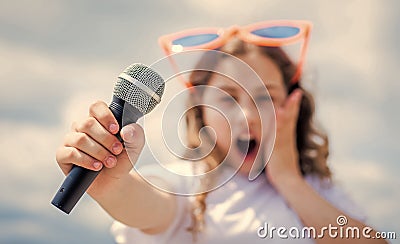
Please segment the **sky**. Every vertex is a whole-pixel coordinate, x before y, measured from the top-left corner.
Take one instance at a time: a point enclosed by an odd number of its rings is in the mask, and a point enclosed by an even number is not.
[[[113,243],[109,230],[112,220],[91,198],[86,195],[68,217],[49,204],[64,177],[55,162],[55,152],[73,121],[84,117],[90,104],[97,100],[110,101],[115,78],[125,67],[134,62],[150,64],[164,56],[156,41],[159,36],[184,29],[207,26],[228,27],[235,24],[240,25],[271,19],[305,19],[314,23],[304,76],[304,85],[316,95],[317,119],[330,138],[330,166],[333,170],[335,180],[346,190],[368,215],[368,224],[382,231],[395,231],[400,235],[399,185],[398,142],[400,117],[398,95],[400,88],[398,80],[400,63],[400,50],[397,45],[400,41],[400,4],[394,0],[354,0],[322,1],[257,0],[237,1],[220,0],[186,1],[120,1],[59,1],[39,0],[2,1],[0,7],[0,150],[0,243]]]

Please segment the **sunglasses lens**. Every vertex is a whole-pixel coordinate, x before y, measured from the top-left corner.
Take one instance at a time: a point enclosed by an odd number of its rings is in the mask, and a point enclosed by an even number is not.
[[[269,27],[252,31],[251,33],[258,36],[268,38],[286,38],[291,37],[297,35],[300,31],[300,29],[296,27],[288,26],[276,26],[274,27]]]
[[[201,34],[197,35],[193,35],[187,36],[177,39],[172,42],[173,45],[179,45],[184,47],[188,47],[201,45],[212,41],[218,38],[218,35],[216,34]]]

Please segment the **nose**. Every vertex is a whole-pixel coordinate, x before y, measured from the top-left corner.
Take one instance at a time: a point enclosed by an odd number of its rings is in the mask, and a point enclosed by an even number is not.
[[[244,116],[240,116],[242,117],[242,122],[245,127],[247,123],[247,125],[250,129],[251,128],[257,125],[257,123],[260,119],[259,116],[260,116],[256,106],[252,100],[250,99],[241,104],[241,108]]]

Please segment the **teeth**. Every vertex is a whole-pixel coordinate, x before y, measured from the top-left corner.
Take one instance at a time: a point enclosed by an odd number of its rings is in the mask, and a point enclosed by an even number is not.
[[[238,140],[247,141],[255,139],[249,136],[240,136],[239,135]]]
[[[253,151],[251,150],[254,150],[257,144],[256,140],[254,139],[247,139],[243,140],[239,138],[238,137],[237,144],[236,142],[238,148],[240,152],[244,154],[248,154],[249,153]]]

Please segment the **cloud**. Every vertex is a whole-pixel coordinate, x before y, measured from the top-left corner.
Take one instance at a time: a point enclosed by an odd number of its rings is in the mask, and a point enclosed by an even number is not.
[[[42,52],[35,49],[23,46],[14,45],[8,42],[0,42],[0,51],[2,55],[0,59],[0,65],[2,68],[0,72],[0,79],[5,89],[0,90],[0,110],[2,119],[11,120],[23,121],[53,125],[60,121],[60,117],[62,112],[60,109],[75,93],[82,94],[100,94],[104,97],[104,92],[108,90],[110,99],[114,83],[118,74],[122,69],[118,64],[111,61],[101,60],[95,62],[82,60],[78,58],[71,58]]]
[[[91,199],[87,195],[81,200],[70,216],[66,216],[49,203],[64,178],[55,161],[55,151],[62,141],[64,128],[23,123],[7,122],[1,121],[0,126],[0,146],[2,150],[0,157],[0,177],[1,193],[3,197],[0,203],[0,213],[2,217],[0,224],[0,242],[8,243],[13,242],[46,243],[70,243],[75,237],[69,237],[69,233],[77,234],[88,242],[95,240],[102,241],[111,239],[107,232],[99,233],[99,230],[107,229],[111,222],[111,218]]]
[[[400,213],[395,211],[398,201],[400,201],[400,193],[394,188],[400,184],[400,181],[396,175],[398,171],[398,166],[389,166],[383,161],[362,161],[355,159],[344,158],[336,157],[333,163],[331,159],[331,166],[334,170],[334,176],[341,186],[360,207],[364,211],[368,218],[368,225],[379,228],[380,231],[391,231],[395,230],[392,223],[397,221],[400,217]]]
[[[318,119],[331,136],[331,142],[333,142],[332,149],[338,154],[348,154],[356,147],[362,147],[362,142],[369,142],[380,131],[376,129],[379,128],[383,121],[379,115],[379,111],[372,109],[368,106],[352,101],[352,99],[344,100],[332,98],[333,99],[325,99],[320,101],[318,109]]]
[[[56,2],[44,0],[40,0],[33,4],[28,0],[24,0],[5,4],[4,3],[0,9],[0,19],[5,26],[10,26],[14,27],[7,30],[12,31],[13,28],[15,33],[19,30],[25,30],[25,34],[29,30],[42,32],[46,32],[54,23],[59,17],[65,13],[65,6],[60,2]],[[24,18],[20,18],[21,15]]]
[[[225,18],[230,17],[237,17],[237,13],[242,13],[242,15],[239,21],[247,20],[245,18],[251,18],[250,12],[251,14],[258,9],[263,8],[261,9],[266,9],[270,8],[277,7],[279,1],[265,1],[261,0],[243,1],[238,1],[234,2],[227,0],[222,0],[218,1],[208,0],[199,2],[199,1],[192,0],[190,1],[186,1],[187,5],[192,8],[199,12],[202,12],[212,16],[219,15],[223,15]],[[228,11],[220,11],[225,8]],[[248,13],[250,14],[243,14],[244,13]]]

